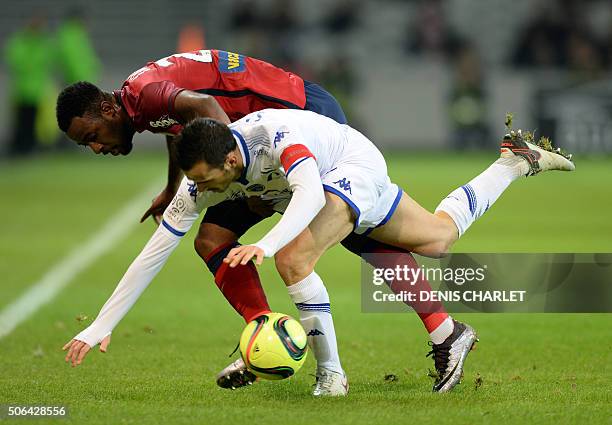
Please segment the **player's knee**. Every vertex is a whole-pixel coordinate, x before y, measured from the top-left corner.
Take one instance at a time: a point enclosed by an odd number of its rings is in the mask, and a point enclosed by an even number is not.
[[[441,239],[441,240],[433,242],[423,245],[415,247],[412,251],[417,254],[428,257],[436,258],[440,258],[446,256],[450,250],[453,243],[452,239]]]
[[[314,269],[314,263],[300,257],[300,255],[293,252],[285,251],[282,250],[275,255],[275,264],[280,276],[287,285],[293,284],[302,280],[306,277],[311,274]]]
[[[202,259],[206,260],[209,255],[220,245],[217,241],[214,241],[198,235],[194,241],[194,247],[196,252]]]
[[[412,251],[418,254],[430,257],[438,258],[446,256],[450,251],[451,248],[456,241],[458,237],[457,229],[453,221],[449,218],[444,220],[440,220],[438,227],[439,232],[436,232],[436,236],[426,243],[415,247]]]

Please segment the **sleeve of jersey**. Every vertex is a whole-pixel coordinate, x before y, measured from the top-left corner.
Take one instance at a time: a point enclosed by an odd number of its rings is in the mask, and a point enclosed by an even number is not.
[[[316,161],[316,158],[306,146],[302,144],[294,144],[285,148],[280,155],[280,162],[283,167],[285,171],[285,175],[288,177],[293,170],[300,164],[308,158],[312,158]]]
[[[287,178],[292,194],[291,200],[279,222],[259,241],[255,245],[262,249],[267,257],[271,257],[290,242],[306,228],[325,204],[325,197],[321,180],[316,163],[312,155],[307,157],[298,164],[294,164],[293,168],[288,167]]]
[[[101,342],[103,338],[110,334],[119,322],[128,312],[164,265],[171,254],[178,245],[182,237],[199,216],[198,209],[188,192],[189,188],[185,178],[180,189],[170,205],[165,211],[163,220],[142,251],[129,267],[113,293],[104,305],[97,317],[91,325],[76,336],[75,339],[85,342],[92,347]]]
[[[144,120],[149,121],[156,121],[161,117],[168,116],[169,118],[180,119],[176,114],[174,108],[174,103],[177,95],[185,89],[176,86],[170,81],[158,81],[149,83],[142,88],[138,96],[137,106],[137,110]]]

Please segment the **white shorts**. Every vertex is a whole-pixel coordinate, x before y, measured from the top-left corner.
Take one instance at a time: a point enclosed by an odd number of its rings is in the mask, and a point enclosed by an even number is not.
[[[403,192],[396,184],[392,183],[388,177],[386,163],[381,153],[367,138],[357,131],[349,128],[347,134],[347,146],[351,149],[334,168],[322,176],[324,190],[340,197],[350,206],[356,216],[355,233],[360,234],[367,234],[376,227],[383,225],[390,219],[398,205]]]

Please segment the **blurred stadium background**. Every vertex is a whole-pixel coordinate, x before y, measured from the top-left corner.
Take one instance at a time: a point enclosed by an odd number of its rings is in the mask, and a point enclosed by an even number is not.
[[[353,125],[364,131],[382,148],[466,149],[492,147],[503,130],[503,116],[508,110],[516,113],[516,124],[551,136],[572,152],[612,152],[612,2],[604,0],[446,0],[416,1],[382,0],[150,0],[78,2],[59,0],[6,1],[0,19],[0,39],[4,49],[0,80],[0,139],[2,153],[29,151],[29,146],[10,149],[11,143],[24,144],[24,126],[31,125],[32,106],[19,121],[16,113],[20,105],[34,106],[39,115],[35,118],[37,145],[46,151],[55,145],[66,148],[54,125],[53,109],[56,91],[76,79],[91,79],[106,90],[116,89],[129,74],[147,62],[179,51],[204,47],[233,51],[260,58],[321,83],[341,101]],[[160,140],[140,146],[164,147]],[[143,134],[138,139],[156,139],[151,134]]]

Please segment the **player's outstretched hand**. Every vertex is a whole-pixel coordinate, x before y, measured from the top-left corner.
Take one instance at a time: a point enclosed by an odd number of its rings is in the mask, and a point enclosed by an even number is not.
[[[264,251],[260,248],[256,246],[252,245],[247,245],[243,246],[236,247],[229,251],[228,255],[224,260],[225,263],[229,263],[229,267],[235,268],[238,264],[245,265],[254,257],[256,257],[255,262],[256,265],[261,265],[263,261],[264,257]]]
[[[66,354],[65,361],[72,364],[72,367],[75,367],[81,364],[85,357],[91,349],[91,346],[85,342],[73,339],[62,347],[64,351],[68,350],[68,353]],[[109,334],[101,341],[100,346],[100,351],[104,353],[107,351],[107,348],[110,343],[111,336]]]
[[[169,188],[165,188],[161,193],[156,196],[153,200],[150,208],[145,212],[140,221],[141,223],[145,221],[149,216],[152,216],[156,223],[159,224],[166,208],[170,204],[174,197],[175,193]]]

